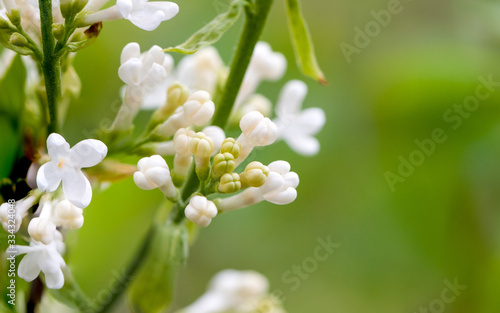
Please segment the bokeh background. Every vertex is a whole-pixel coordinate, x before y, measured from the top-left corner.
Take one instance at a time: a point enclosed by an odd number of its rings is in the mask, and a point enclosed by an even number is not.
[[[216,218],[208,228],[202,230],[191,249],[188,264],[180,273],[174,307],[185,306],[202,294],[211,276],[220,270],[228,268],[257,270],[269,278],[272,290],[280,289],[286,298],[284,305],[290,313],[418,312],[420,307],[434,306],[433,312],[491,313],[500,311],[500,162],[500,86],[494,84],[487,100],[481,100],[474,110],[463,112],[459,128],[443,116],[475,94],[482,77],[500,82],[500,3],[496,1],[432,0],[400,1],[401,13],[391,15],[391,21],[373,35],[366,46],[347,60],[341,49],[342,43],[354,45],[356,28],[363,29],[375,21],[372,11],[379,12],[398,2],[390,0],[326,1],[315,0],[303,1],[303,8],[329,85],[324,87],[301,75],[295,63],[287,29],[284,0],[276,0],[263,37],[276,50],[284,53],[289,63],[286,75],[281,81],[262,84],[258,91],[275,101],[281,88],[287,80],[299,78],[307,82],[310,91],[303,106],[324,108],[328,122],[318,136],[322,146],[320,154],[311,158],[296,155],[282,142],[258,151],[256,158],[264,163],[279,159],[288,160],[301,179],[298,200],[284,207],[265,203]],[[179,15],[153,32],[145,32],[124,21],[106,23],[99,39],[94,45],[78,54],[74,64],[83,84],[82,95],[70,109],[63,132],[72,144],[95,134],[95,130],[113,118],[121,84],[117,74],[121,49],[130,41],[137,41],[144,50],[155,44],[165,47],[180,43],[227,6],[228,0],[191,1],[177,0],[181,10]],[[69,237],[69,257],[77,279],[90,297],[97,297],[125,267],[143,235],[161,197],[160,193],[141,191],[128,179],[94,196],[93,203],[85,210],[86,226]],[[300,283],[297,289],[282,276],[314,255],[318,238],[328,239],[340,245],[328,259],[319,263]],[[387,178],[387,171],[398,175],[401,158],[406,160],[419,149],[415,141],[431,138],[434,129],[442,129],[447,139],[439,144],[391,188]],[[230,60],[241,24],[237,23],[216,46],[227,64]],[[447,286],[445,280],[468,287],[441,309],[439,302]],[[139,120],[148,118],[144,112]]]

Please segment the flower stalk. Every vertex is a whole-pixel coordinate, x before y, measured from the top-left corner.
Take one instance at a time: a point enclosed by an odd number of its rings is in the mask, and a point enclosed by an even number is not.
[[[58,132],[58,120],[57,103],[61,95],[61,67],[59,59],[55,53],[55,40],[52,33],[53,16],[52,13],[52,0],[39,0],[41,27],[41,31],[43,55],[42,66],[45,82],[49,115],[48,133]]]

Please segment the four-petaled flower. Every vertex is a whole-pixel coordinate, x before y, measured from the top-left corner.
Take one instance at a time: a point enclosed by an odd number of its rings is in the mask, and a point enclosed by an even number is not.
[[[62,136],[56,133],[52,133],[47,140],[47,149],[51,160],[41,166],[37,174],[37,186],[41,191],[52,192],[56,190],[62,180],[63,191],[67,199],[74,205],[80,208],[84,208],[88,206],[91,200],[92,194],[91,186],[89,181],[80,169],[94,166],[102,161],[107,153],[107,148],[105,144],[99,140],[91,139],[83,140],[71,148]]]

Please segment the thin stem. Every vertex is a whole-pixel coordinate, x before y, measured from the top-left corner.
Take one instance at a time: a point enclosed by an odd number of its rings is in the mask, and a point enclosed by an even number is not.
[[[43,54],[42,68],[44,75],[48,106],[49,114],[49,119],[48,132],[50,133],[58,131],[58,125],[57,102],[60,97],[61,83],[61,66],[59,60],[55,54],[55,41],[52,32],[53,17],[52,14],[52,0],[39,0],[41,27]]]
[[[231,66],[229,75],[219,101],[213,120],[213,125],[225,128],[235,102],[238,93],[248,66],[256,44],[261,36],[273,0],[258,0],[246,7],[246,20],[244,26]]]
[[[118,285],[116,290],[112,295],[111,300],[101,307],[95,311],[95,313],[110,312],[112,308],[128,286],[126,282],[130,282],[140,268],[142,264],[145,259],[150,247],[154,232],[154,228],[155,227],[151,226],[148,231],[145,237],[140,246],[139,250],[130,264],[121,280],[123,283]]]

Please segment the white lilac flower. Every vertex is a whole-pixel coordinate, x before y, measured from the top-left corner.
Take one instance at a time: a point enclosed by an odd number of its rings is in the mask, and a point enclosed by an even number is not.
[[[169,55],[164,53],[161,47],[155,45],[146,52],[141,55],[139,43],[132,42],[128,44],[123,48],[120,59],[121,63],[118,72],[120,79],[128,85],[139,86],[147,90],[152,90],[158,85],[163,83],[173,68],[173,58]]]
[[[246,99],[256,91],[261,81],[265,80],[274,81],[280,79],[285,73],[287,65],[286,59],[283,54],[277,52],[273,52],[270,45],[265,42],[258,42],[255,47],[253,54],[236,100],[236,107],[240,106]]]
[[[236,162],[237,165],[244,161],[255,146],[266,146],[271,144],[276,140],[277,132],[277,127],[269,118],[265,117],[259,112],[255,111],[246,114],[240,121],[240,126],[242,133],[239,137],[236,142],[241,146],[241,150]]]
[[[192,94],[182,106],[177,108],[175,112],[165,122],[158,126],[156,132],[160,135],[167,138],[175,134],[178,129],[187,127],[191,125],[201,126],[207,123],[212,117],[215,110],[215,106],[208,92],[200,90]]]
[[[42,272],[44,273],[46,286],[51,289],[59,289],[63,287],[64,283],[64,276],[62,270],[66,265],[64,260],[61,255],[64,250],[64,244],[62,241],[62,236],[59,232],[55,232],[55,239],[48,245],[35,241],[31,242],[30,246],[14,246],[14,251],[16,255],[26,254],[19,264],[18,272],[18,276],[29,282],[33,281]]]
[[[35,195],[30,195],[25,198],[17,201],[13,203],[9,203],[7,202],[0,205],[0,221],[5,231],[10,231],[9,225],[11,225],[9,221],[12,220],[11,214],[12,210],[15,210],[14,217],[15,224],[14,231],[17,232],[22,224],[22,219],[27,215],[27,211],[33,206],[37,198]]]
[[[154,155],[150,157],[143,158],[137,163],[138,171],[134,173],[133,177],[134,181],[138,187],[144,190],[151,190],[157,188],[163,192],[167,198],[172,199],[176,198],[177,194],[177,190],[173,184],[168,166],[165,160],[159,155]]]
[[[56,190],[62,181],[63,192],[66,197],[71,203],[80,208],[84,208],[88,206],[91,200],[92,194],[92,189],[89,181],[80,169],[94,166],[101,162],[107,154],[107,148],[105,144],[99,140],[91,139],[81,141],[71,148],[64,138],[60,135],[56,133],[52,133],[47,139],[47,149],[51,160],[40,167],[37,174],[37,185],[40,190],[46,192],[52,192]]]
[[[115,5],[100,11],[83,16],[82,26],[94,24],[94,23],[120,19],[123,18],[128,20],[141,29],[149,31],[155,30],[161,23],[174,17],[179,11],[178,5],[172,2],[164,1],[132,0],[117,0]],[[102,1],[93,1],[87,5],[86,10],[98,10],[102,5]]]
[[[188,173],[192,163],[192,155],[189,148],[190,142],[195,134],[193,130],[182,128],[175,133],[173,141],[175,154],[174,159],[174,165],[173,174],[177,181],[176,184],[180,183],[184,180]]]
[[[273,120],[278,128],[278,139],[282,139],[295,151],[300,154],[309,156],[317,154],[320,148],[320,145],[317,139],[312,136],[316,134],[321,130],[324,125],[326,120],[324,111],[319,108],[309,108],[301,111],[302,103],[307,93],[307,87],[304,82],[296,80],[292,80],[285,85],[281,92],[276,108],[276,119]]]
[[[192,304],[184,309],[182,312],[187,313],[216,313],[229,312],[248,313],[256,311],[256,305],[267,296],[269,288],[268,280],[262,275],[254,271],[224,270],[215,275],[210,282],[207,292],[204,294]]]
[[[212,219],[216,216],[218,211],[217,208],[213,202],[202,196],[193,196],[190,200],[188,204],[185,209],[185,214],[188,219],[197,225],[201,227],[206,227],[210,224]]]
[[[282,205],[291,203],[296,199],[297,195],[296,189],[299,183],[299,176],[294,172],[290,171],[290,164],[285,161],[275,161],[268,165],[269,172],[266,179],[265,183],[261,186],[257,188],[253,187],[248,188],[239,194],[216,201],[217,206],[220,211],[230,211],[246,207],[260,202],[265,200],[272,203]]]
[[[56,205],[54,215],[54,223],[58,226],[68,229],[78,229],[82,227],[84,222],[83,209],[77,207],[67,200],[63,200]]]
[[[217,51],[214,47],[210,46],[201,49],[192,55],[184,57],[180,62],[176,70],[176,79],[188,87],[191,91],[204,90],[208,92],[213,96],[216,89],[219,77],[224,69],[224,64]]]

